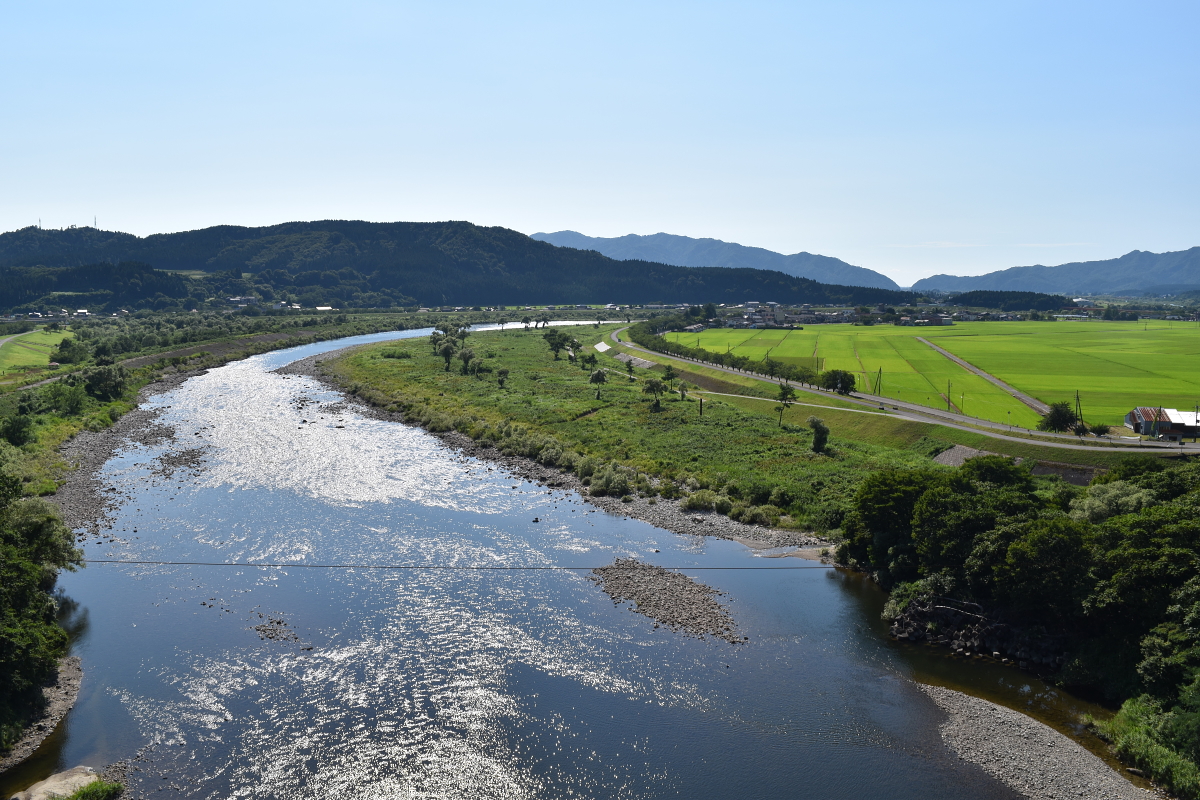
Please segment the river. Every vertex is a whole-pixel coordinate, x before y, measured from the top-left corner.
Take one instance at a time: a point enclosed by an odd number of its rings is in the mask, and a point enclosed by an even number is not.
[[[129,561],[341,565],[306,567],[93,564],[60,580],[85,678],[78,705],[32,761],[3,777],[3,797],[22,781],[81,763],[97,766],[139,754],[129,781],[140,792],[195,798],[648,797],[1012,798],[1012,791],[947,750],[937,732],[941,713],[910,679],[941,683],[1027,710],[1065,730],[1085,705],[1005,667],[965,664],[935,652],[887,641],[879,616],[883,595],[861,577],[796,559],[768,559],[735,542],[686,537],[591,508],[577,495],[529,484],[485,462],[465,458],[421,430],[360,416],[314,380],[272,372],[293,360],[353,344],[429,333],[409,331],[317,344],[253,357],[210,371],[148,401],[175,435],[153,445],[129,444],[108,461],[100,475],[120,500],[107,541],[87,544],[87,558]],[[685,637],[611,602],[581,570],[543,568],[603,566],[624,555],[675,568],[717,589],[749,641],[741,645]],[[808,569],[698,569],[782,565]]]

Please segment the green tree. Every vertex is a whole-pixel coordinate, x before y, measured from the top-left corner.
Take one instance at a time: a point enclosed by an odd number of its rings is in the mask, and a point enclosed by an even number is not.
[[[589,377],[589,383],[590,383],[596,386],[596,399],[599,400],[601,396],[600,391],[600,385],[606,383],[607,380],[605,371],[601,369],[594,370]]]
[[[1061,401],[1050,404],[1048,411],[1037,424],[1037,430],[1052,432],[1064,432],[1072,429],[1078,420],[1070,403],[1066,401]]]
[[[498,383],[501,389],[505,388],[505,383],[511,373],[508,368],[502,368],[497,371],[497,377]]]
[[[675,380],[677,376],[677,372],[672,364],[667,364],[665,367],[662,380],[667,382]]]
[[[544,339],[554,355],[555,360],[559,360],[559,353],[568,345],[569,339],[563,332],[555,329],[551,329],[542,335]]]
[[[89,368],[83,371],[81,378],[88,394],[101,400],[112,400],[121,397],[127,389],[129,376],[128,370],[123,366],[106,365]]]
[[[809,416],[806,423],[813,432],[812,451],[818,453],[822,453],[826,448],[830,431],[822,419],[815,416]]]
[[[631,383],[634,379],[634,373],[633,375],[634,367],[632,356],[626,362],[626,368],[628,376],[628,379]]]
[[[452,361],[457,353],[457,348],[452,339],[442,343],[438,349],[438,354],[445,360],[445,371],[448,372]]]
[[[51,675],[67,644],[67,635],[55,622],[56,605],[51,595],[60,569],[72,570],[82,564],[82,552],[74,548],[73,534],[61,522],[53,505],[39,499],[20,500],[20,482],[12,477],[0,474],[0,749],[10,746],[18,733],[22,722],[39,709],[42,701],[41,684]]]
[[[529,315],[522,316],[521,322],[527,333],[533,320]]]
[[[855,391],[856,385],[856,379],[854,374],[845,370],[834,369],[822,373],[820,377],[820,386],[825,389],[843,395],[847,395]]]
[[[782,419],[783,413],[794,401],[796,393],[794,388],[785,383],[779,385],[777,398],[780,408],[780,413],[779,426],[782,427]]]
[[[24,445],[36,439],[34,418],[26,414],[16,414],[3,419],[0,423],[0,437],[15,446]]]
[[[645,383],[642,390],[642,394],[653,395],[654,399],[654,409],[661,409],[660,399],[661,395],[665,393],[666,387],[662,380],[655,377],[650,377]]]
[[[468,374],[470,365],[475,356],[474,350],[470,348],[465,348],[456,355],[463,362],[462,373],[464,375]]]

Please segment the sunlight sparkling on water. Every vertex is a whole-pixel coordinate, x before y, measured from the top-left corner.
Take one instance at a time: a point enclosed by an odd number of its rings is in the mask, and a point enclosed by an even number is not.
[[[102,698],[118,701],[142,742],[152,744],[137,785],[181,796],[254,798],[563,797],[731,796],[735,787],[783,797],[801,774],[825,797],[858,797],[864,787],[896,781],[895,797],[952,797],[967,784],[978,799],[1010,796],[944,753],[929,702],[899,681],[847,629],[846,611],[824,573],[705,573],[752,637],[752,647],[686,639],[612,604],[581,571],[485,571],[94,566],[66,580],[93,613],[84,659],[101,688],[74,713],[78,749],[103,725],[122,728]],[[629,554],[667,565],[745,563],[754,556],[737,544],[680,537],[639,522],[589,511],[575,494],[546,490],[453,452],[419,430],[358,416],[349,408],[322,408],[342,399],[313,380],[271,373],[290,358],[276,352],[213,370],[152,401],[177,434],[175,442],[130,447],[107,465],[105,479],[133,495],[115,514],[120,543],[105,550],[121,557],[183,561],[449,565],[602,565]],[[205,462],[199,474],[155,472],[163,454],[201,447]],[[261,640],[254,626],[280,619],[295,640]],[[858,771],[847,781],[836,761],[848,755]]]

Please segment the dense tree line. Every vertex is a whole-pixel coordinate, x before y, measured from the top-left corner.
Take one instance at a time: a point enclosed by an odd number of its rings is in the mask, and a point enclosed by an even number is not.
[[[1166,466],[1162,460],[1133,455],[1083,489],[1033,478],[1028,467],[997,456],[972,459],[957,471],[898,470],[873,473],[862,482],[841,528],[846,538],[836,552],[840,562],[868,571],[893,593],[895,614],[924,596],[973,603],[989,621],[1019,626],[1060,647],[1064,657],[1057,678],[1066,685],[1127,702],[1117,722],[1108,727],[1124,754],[1188,797],[1200,793],[1200,635],[1200,462]]]
[[[464,222],[416,223],[381,223],[327,221],[254,228],[227,226],[140,238],[82,229],[55,231],[31,228],[0,235],[0,266],[11,268],[44,268],[35,276],[18,270],[9,273],[26,287],[18,302],[32,302],[31,296],[53,276],[57,292],[67,290],[55,270],[107,263],[137,262],[165,270],[195,270],[226,275],[226,283],[253,274],[249,291],[298,299],[302,305],[335,304],[344,307],[515,305],[611,302],[626,304],[668,301],[740,303],[748,299],[770,299],[789,304],[863,304],[912,302],[912,293],[861,287],[834,286],[767,270],[681,267],[637,261],[616,261],[593,251],[559,248],[505,228],[487,228]],[[140,299],[195,299],[195,293],[212,287],[202,284],[157,288]],[[91,289],[119,296],[117,287]]]
[[[57,606],[52,594],[60,568],[72,569],[81,563],[81,552],[73,547],[73,535],[60,521],[53,506],[40,499],[20,499],[20,482],[14,477],[0,473],[0,750],[7,748],[18,738],[25,722],[39,711],[44,703],[41,687],[55,672],[57,661],[65,652],[68,636],[56,622]]]
[[[1073,300],[1064,296],[1033,292],[990,290],[976,290],[952,296],[949,302],[956,306],[995,309],[1006,312],[1013,311],[1052,311],[1076,306]]]

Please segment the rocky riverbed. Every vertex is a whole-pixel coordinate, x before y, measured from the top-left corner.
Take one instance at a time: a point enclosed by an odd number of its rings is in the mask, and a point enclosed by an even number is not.
[[[618,559],[610,566],[593,569],[590,577],[618,604],[629,601],[634,604],[631,610],[655,620],[655,628],[664,625],[698,638],[708,635],[735,644],[747,641],[746,637],[739,635],[733,617],[716,599],[720,592],[685,575],[630,558]]]
[[[1135,786],[1077,743],[1049,727],[1019,712],[943,687],[920,685],[922,689],[948,716],[939,728],[943,741],[964,760],[975,764],[1031,800],[1061,800],[1065,798],[1087,798],[1091,800],[1139,800],[1166,796]]]

